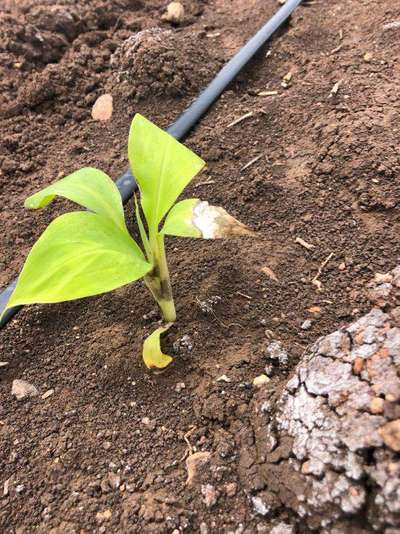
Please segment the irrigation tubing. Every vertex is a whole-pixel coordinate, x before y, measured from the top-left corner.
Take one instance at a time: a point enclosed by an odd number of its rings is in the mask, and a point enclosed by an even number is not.
[[[275,14],[233,57],[220,71],[215,77],[193,102],[166,131],[173,136],[182,141],[239,73],[274,33],[278,29],[282,26],[303,0],[288,0]],[[124,204],[130,199],[137,187],[136,181],[129,168],[116,182]],[[0,294],[0,315],[6,307],[9,299],[17,283],[17,279],[9,284]],[[8,309],[0,321],[0,329],[23,307],[21,305]]]

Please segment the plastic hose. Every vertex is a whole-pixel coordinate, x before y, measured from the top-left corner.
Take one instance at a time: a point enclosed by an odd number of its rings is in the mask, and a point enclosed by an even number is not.
[[[302,0],[288,0],[277,12],[234,56],[220,71],[204,90],[197,97],[194,101],[166,131],[179,140],[183,140],[238,74],[280,26],[282,26]],[[115,182],[125,203],[130,199],[137,187],[134,177],[129,169]],[[16,286],[17,280],[13,280],[0,294],[0,315],[6,307],[10,296]],[[0,328],[4,326],[23,306],[9,308],[0,321]]]

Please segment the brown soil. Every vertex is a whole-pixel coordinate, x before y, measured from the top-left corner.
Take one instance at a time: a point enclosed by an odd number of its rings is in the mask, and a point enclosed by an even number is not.
[[[295,524],[296,516],[284,508],[272,517],[259,515],[252,499],[266,486],[257,473],[251,404],[254,378],[265,370],[267,344],[275,338],[290,352],[289,365],[272,370],[272,383],[277,391],[284,386],[302,352],[309,344],[369,309],[362,287],[374,274],[392,269],[400,257],[400,179],[398,86],[400,79],[400,26],[387,24],[399,19],[395,1],[335,0],[300,6],[288,27],[263,50],[205,117],[186,143],[207,161],[207,168],[186,192],[219,204],[258,232],[259,238],[225,242],[210,242],[170,239],[168,248],[179,321],[167,341],[176,356],[174,365],[161,374],[148,373],[141,362],[141,342],[157,321],[152,300],[140,282],[100,297],[70,303],[26,308],[0,333],[0,360],[10,364],[0,369],[0,484],[8,480],[9,491],[0,496],[0,532],[96,532],[208,532],[267,532],[279,521]],[[84,165],[97,166],[116,178],[127,168],[126,143],[130,120],[137,111],[164,127],[173,121],[214,73],[278,7],[276,0],[187,0],[185,24],[174,28],[160,20],[166,4],[160,0],[59,0],[3,0],[0,15],[0,190],[1,196],[0,287],[16,276],[31,245],[52,218],[68,207],[63,201],[38,214],[23,211],[23,198],[57,178]],[[91,120],[91,106],[98,96],[109,90],[114,95],[114,113],[111,122],[103,124]],[[186,485],[188,444],[196,451],[208,451],[212,455],[194,484]],[[54,388],[52,396],[18,401],[11,396],[11,382],[18,377],[35,385],[42,394]],[[323,261],[333,253],[320,275],[321,291],[311,282]],[[125,41],[142,30],[152,30],[133,38],[142,44],[133,51]],[[254,114],[233,127],[227,125],[251,110]],[[286,89],[280,83],[289,71],[293,76]],[[277,282],[263,272],[262,267],[273,269]],[[260,91],[278,90],[276,96],[259,96]],[[298,237],[313,245],[310,250],[295,241]],[[306,319],[312,320],[310,329],[300,328]],[[127,206],[127,217],[132,218],[132,205]],[[226,374],[230,382],[216,380]],[[244,165],[261,155],[250,167]]]

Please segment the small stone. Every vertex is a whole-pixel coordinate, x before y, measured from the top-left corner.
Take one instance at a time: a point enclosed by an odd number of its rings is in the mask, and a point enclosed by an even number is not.
[[[269,382],[270,380],[270,379],[267,375],[263,374],[260,375],[254,378],[253,382],[253,386],[258,388],[263,386]]]
[[[396,21],[392,21],[383,25],[383,29],[384,31],[391,30],[395,30],[400,28],[400,20],[394,20]],[[392,534],[391,532],[390,534]]]
[[[312,325],[312,322],[309,318],[302,323],[301,328],[303,330],[308,330],[310,329]]]
[[[290,86],[292,79],[293,75],[292,72],[288,72],[283,78],[281,85],[283,88],[287,88]],[[302,239],[303,243],[306,243],[303,241]],[[308,248],[307,246],[306,248]]]
[[[121,484],[121,479],[120,475],[112,472],[108,473],[108,483],[111,488],[111,489],[118,490]]]
[[[174,24],[178,25],[183,22],[185,13],[183,5],[179,2],[175,1],[170,3],[167,7],[167,12],[162,16],[162,20]]]
[[[148,417],[143,417],[141,421],[142,423],[142,424],[146,425],[146,426],[150,424],[150,418]]]
[[[193,348],[193,342],[189,335],[185,334],[180,338],[176,340],[173,344],[173,348],[175,352],[180,353],[184,353],[191,352]]]
[[[111,442],[107,441],[106,440],[103,444],[103,448],[106,450],[109,450],[110,449],[112,445]]]
[[[391,273],[375,273],[374,278],[374,282],[378,283],[376,284],[392,283],[393,279],[393,275],[392,277]]]
[[[12,384],[12,389],[11,394],[15,396],[19,401],[27,397],[33,397],[38,395],[39,393],[36,387],[24,380],[15,379]]]
[[[263,516],[267,515],[270,509],[262,500],[260,497],[252,497],[252,501],[255,512]]]
[[[370,404],[370,409],[371,413],[376,414],[378,414],[383,413],[384,409],[384,401],[382,398],[376,397],[374,398],[373,398]]]
[[[230,482],[232,483],[227,483],[225,487],[226,495],[229,497],[233,497],[236,495],[237,491],[237,484],[234,482]]]
[[[175,392],[179,393],[186,387],[184,382],[180,382],[176,384],[175,388]]]
[[[206,523],[202,522],[200,525],[199,531],[200,529],[200,534],[208,534],[209,532],[208,528]]]
[[[271,402],[267,401],[264,401],[261,406],[260,408],[262,413],[268,413],[271,411],[272,405],[271,407]]]
[[[379,433],[383,440],[386,445],[393,450],[400,453],[400,419],[398,419],[388,423],[384,425],[379,429]]]
[[[109,520],[112,516],[112,513],[110,509],[108,509],[102,512],[97,512],[96,517],[97,520],[101,522],[105,520]]]
[[[48,390],[40,397],[44,400],[53,395],[54,393],[54,389],[50,389]]]
[[[3,489],[3,494],[4,496],[8,496],[9,494],[9,488],[11,480],[11,477],[4,482]]]
[[[113,111],[113,98],[111,94],[104,94],[99,97],[94,104],[92,110],[92,119],[100,121],[107,121],[111,119]]]
[[[223,374],[225,375],[222,375],[215,380],[218,382],[223,382],[230,383],[231,381],[231,379],[227,377],[227,375]]]
[[[0,361],[0,368],[9,365],[9,362],[4,362]]]
[[[210,484],[205,484],[207,485],[202,485],[201,490],[201,492],[203,496],[204,504],[205,502],[207,508],[210,508],[215,505],[218,499],[218,497],[215,488]]]
[[[340,263],[338,268],[339,268],[340,271],[344,271],[346,269],[346,265],[343,261],[342,263]]]
[[[268,345],[266,349],[266,353],[267,357],[273,360],[278,360],[280,366],[285,366],[288,364],[289,358],[288,354],[279,341],[273,341]]]
[[[20,484],[15,487],[15,490],[17,494],[21,494],[24,490],[25,489],[24,484]]]
[[[364,54],[363,59],[364,61],[368,63],[371,62],[371,61],[373,57],[372,53],[368,52]]]
[[[308,311],[313,314],[319,314],[321,312],[321,308],[318,306],[313,306],[309,308]]]
[[[274,372],[274,368],[272,363],[268,363],[265,367],[264,369],[265,373],[268,377],[270,377],[272,376]]]
[[[294,534],[295,532],[295,527],[286,523],[282,522],[280,522],[280,523],[276,525],[270,530],[270,534]]]

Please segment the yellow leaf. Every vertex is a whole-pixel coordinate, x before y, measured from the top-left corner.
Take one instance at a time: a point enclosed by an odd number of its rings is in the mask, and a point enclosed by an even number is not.
[[[174,359],[170,356],[162,353],[160,345],[160,335],[167,331],[173,323],[168,323],[166,326],[160,327],[155,330],[151,335],[146,338],[143,344],[143,359],[145,364],[147,368],[152,369],[162,369],[168,366]]]

